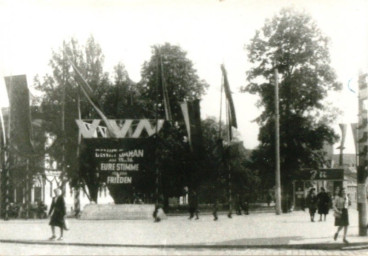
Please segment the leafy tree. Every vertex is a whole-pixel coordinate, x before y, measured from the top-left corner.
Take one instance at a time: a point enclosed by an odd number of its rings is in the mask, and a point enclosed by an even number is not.
[[[143,106],[138,85],[130,79],[128,74],[123,63],[118,63],[114,68],[114,81],[110,83],[104,88],[105,92],[102,102],[105,115],[116,118],[129,119],[138,119],[144,116]]]
[[[186,57],[186,53],[178,46],[174,46],[167,43],[165,45],[152,47],[152,54],[151,59],[143,64],[141,73],[142,79],[138,86],[138,92],[142,104],[144,108],[144,116],[151,119],[158,118],[165,118],[165,111],[163,101],[163,89],[162,85],[165,84],[168,96],[173,119],[160,133],[158,140],[159,145],[156,154],[158,158],[157,162],[161,175],[162,190],[164,198],[164,203],[167,208],[168,204],[168,198],[181,195],[184,186],[191,182],[191,177],[193,173],[200,171],[198,163],[192,159],[189,150],[188,144],[183,141],[186,134],[180,103],[186,100],[192,100],[201,98],[208,86],[206,82],[200,80],[194,67],[192,62]]]
[[[91,199],[96,201],[99,184],[95,173],[85,172],[80,178],[77,153],[78,147],[78,128],[74,121],[78,118],[78,108],[77,104],[79,91],[74,72],[68,60],[73,61],[78,67],[81,72],[92,88],[104,112],[110,118],[134,117],[128,114],[133,113],[132,109],[137,110],[136,106],[127,100],[131,91],[135,92],[134,88],[135,84],[130,80],[126,71],[122,64],[118,64],[115,69],[115,81],[111,82],[108,73],[103,71],[103,66],[104,56],[100,47],[91,36],[87,41],[85,46],[81,46],[76,39],[72,39],[68,42],[64,41],[61,48],[53,52],[50,61],[50,66],[52,70],[52,74],[47,74],[41,79],[38,75],[35,79],[35,87],[43,93],[40,100],[40,106],[43,116],[44,121],[42,127],[44,131],[51,134],[57,138],[49,152],[50,156],[58,162],[60,170],[66,169],[66,173],[62,173],[63,176],[68,178],[72,186],[77,186],[81,178],[85,180],[90,192]],[[80,95],[80,101],[81,119],[87,119],[100,118],[93,108],[83,95]],[[62,132],[62,112],[63,92],[65,89],[65,133]],[[65,161],[63,161],[63,144],[65,147]]]
[[[275,68],[279,73],[280,135],[281,177],[286,192],[299,169],[307,167],[317,168],[324,162],[322,147],[324,142],[333,143],[338,137],[331,128],[330,123],[334,118],[334,114],[325,103],[324,100],[329,90],[338,90],[341,86],[336,80],[336,76],[330,65],[328,46],[328,40],[322,33],[309,15],[292,9],[284,9],[271,20],[267,20],[262,28],[256,32],[250,43],[247,47],[249,60],[252,64],[252,68],[247,73],[248,85],[241,90],[261,96],[257,106],[262,107],[263,111],[257,119],[260,129],[259,135],[260,145],[253,153],[253,167],[258,169],[261,173],[265,183],[269,186],[273,186],[275,159],[275,134],[274,118],[275,112],[274,83]]]
[[[181,124],[164,128],[159,142],[162,146],[157,154],[164,161],[159,161],[162,177],[163,189],[166,199],[170,196],[178,195],[178,188],[182,188],[184,176],[174,172],[173,170],[183,170],[183,166],[180,165],[187,154],[186,146],[182,139],[185,132],[179,103],[185,99],[189,100],[200,97],[208,85],[199,79],[190,60],[186,59],[186,54],[179,47],[166,44],[160,48],[160,56],[155,50],[150,62],[144,64],[142,70],[142,81],[136,85],[129,77],[122,62],[115,66],[114,73],[114,81],[110,80],[108,73],[102,71],[104,57],[100,47],[91,36],[85,46],[80,46],[76,40],[72,39],[68,42],[64,42],[62,48],[54,52],[50,61],[50,65],[52,69],[52,75],[47,74],[42,79],[35,77],[36,88],[43,92],[41,107],[45,121],[43,126],[44,130],[56,136],[56,140],[49,154],[60,163],[59,169],[67,169],[63,175],[68,177],[73,186],[78,186],[79,177],[79,169],[77,155],[78,129],[74,122],[78,117],[77,107],[78,87],[74,72],[69,63],[68,59],[76,63],[82,74],[91,86],[104,112],[108,118],[156,118],[156,113],[153,106],[158,102],[158,117],[163,118],[162,88],[158,88],[158,98],[155,94],[158,74],[157,62],[159,55],[162,62],[162,71],[167,87],[174,118]],[[96,201],[99,184],[95,173],[91,171],[82,173],[81,178],[85,180],[90,192],[91,199]],[[87,119],[100,118],[84,97],[81,95],[81,119]],[[65,89],[65,133],[63,134],[61,128],[61,116],[63,92]],[[122,193],[110,187],[110,192],[119,198]],[[63,144],[65,148],[65,162],[62,161]],[[148,192],[146,187],[143,192]]]
[[[165,112],[163,102],[162,84],[166,85],[169,100],[173,118],[174,121],[183,120],[179,102],[186,100],[190,100],[199,99],[203,96],[208,85],[205,81],[200,79],[195,69],[194,69],[192,61],[186,57],[186,52],[179,47],[167,43],[161,46],[156,46],[152,47],[152,55],[150,61],[144,63],[141,73],[142,79],[140,83],[140,95],[146,107],[147,117],[154,118],[155,116],[152,106],[155,106],[156,102],[160,102],[157,107],[159,117],[163,118]],[[156,100],[156,91],[158,95]],[[160,80],[162,76],[163,81]]]
[[[203,171],[198,174],[196,178],[200,184],[198,190],[201,202],[206,203],[212,203],[215,198],[220,202],[228,204],[229,172],[229,168],[231,173],[231,186],[233,196],[239,194],[242,199],[246,197],[251,197],[257,193],[259,181],[258,173],[249,167],[248,163],[250,156],[250,151],[246,150],[239,139],[239,134],[234,134],[233,142],[229,145],[226,141],[222,142],[219,138],[219,134],[220,128],[223,136],[226,136],[227,128],[226,124],[221,124],[221,129],[218,121],[213,118],[208,118],[202,121],[204,152],[205,157],[201,166]],[[223,143],[223,147],[219,146]]]

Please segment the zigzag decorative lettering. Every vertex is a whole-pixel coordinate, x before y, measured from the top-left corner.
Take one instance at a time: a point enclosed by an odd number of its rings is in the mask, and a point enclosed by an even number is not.
[[[117,138],[139,138],[144,136],[145,132],[147,136],[151,136],[157,132],[160,131],[163,126],[164,120],[159,119],[156,125],[156,120],[142,119],[137,120],[133,119],[117,120],[109,119],[108,121],[113,130],[112,132],[117,135]],[[79,128],[80,133],[83,138],[97,138],[99,137],[106,138],[110,137],[108,129],[104,126],[100,126],[101,119],[86,120],[82,120],[78,119],[76,122]]]

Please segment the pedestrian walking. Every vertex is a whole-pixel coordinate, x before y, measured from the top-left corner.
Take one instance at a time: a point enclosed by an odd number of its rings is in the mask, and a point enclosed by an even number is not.
[[[189,211],[190,215],[189,217],[190,221],[196,214],[196,220],[200,219],[199,218],[198,201],[198,196],[196,192],[197,191],[192,190],[189,194]]]
[[[60,189],[58,188],[54,190],[55,196],[52,201],[49,212],[50,220],[49,224],[51,227],[52,235],[49,240],[55,240],[56,236],[55,235],[55,226],[59,227],[60,229],[60,235],[58,239],[59,240],[63,240],[63,229],[68,230],[65,223],[66,208],[64,199]]]
[[[268,208],[269,207],[270,207],[271,202],[272,200],[272,196],[270,192],[268,192],[266,198]]]
[[[323,187],[321,187],[320,190],[322,190],[318,193],[317,197],[318,205],[318,213],[320,216],[320,220],[318,221],[322,221],[322,214],[324,218],[324,221],[326,221],[326,215],[327,215],[329,211],[330,205],[331,200],[329,196]]]
[[[158,200],[157,198],[157,203],[155,204],[155,208],[153,213],[154,221],[155,222],[159,222],[166,217],[164,210],[163,211],[164,200],[162,195],[159,195]]]
[[[242,214],[243,204],[242,199],[239,193],[236,194],[235,203],[235,211],[237,215],[241,215]]]
[[[339,192],[339,194],[334,198],[333,203],[333,207],[335,219],[335,224],[338,228],[335,234],[334,235],[334,240],[336,241],[341,230],[344,229],[343,240],[344,243],[349,243],[346,238],[349,224],[348,208],[350,204],[349,198],[348,197],[344,188],[342,188]]]
[[[218,200],[216,199],[214,199],[213,204],[213,209],[212,213],[214,218],[214,221],[217,221],[218,219],[218,213],[217,215],[218,209]]]
[[[309,212],[311,220],[311,222],[314,222],[314,218],[317,208],[317,197],[315,192],[315,188],[311,188],[306,199],[307,207],[309,208]]]

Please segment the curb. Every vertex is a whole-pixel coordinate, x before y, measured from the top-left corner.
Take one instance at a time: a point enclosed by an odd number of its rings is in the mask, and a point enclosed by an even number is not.
[[[20,240],[4,239],[0,239],[0,243],[28,244],[48,245],[69,246],[76,246],[99,247],[121,247],[140,248],[163,249],[177,249],[181,250],[190,249],[211,249],[215,250],[220,249],[236,250],[243,249],[272,249],[311,250],[322,250],[326,251],[333,250],[363,250],[368,249],[368,243],[352,243],[348,245],[342,244],[330,244],[332,243],[324,244],[287,244],[265,245],[229,245],[207,244],[172,244],[168,245],[160,244],[118,244],[96,243],[84,243],[74,242],[33,240]]]

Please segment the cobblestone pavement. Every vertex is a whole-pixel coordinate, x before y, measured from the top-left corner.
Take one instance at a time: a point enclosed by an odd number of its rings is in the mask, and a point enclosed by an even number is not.
[[[200,220],[188,220],[186,216],[173,216],[159,223],[155,223],[151,220],[89,221],[70,219],[71,230],[65,233],[64,241],[54,242],[46,240],[51,235],[47,220],[22,220],[0,221],[0,255],[16,254],[21,255],[112,255],[130,254],[139,255],[207,255],[211,254],[226,255],[362,255],[368,255],[368,237],[358,237],[358,216],[356,210],[350,210],[349,245],[344,245],[340,237],[337,241],[333,241],[332,236],[335,231],[331,214],[326,222],[310,222],[307,212],[297,212],[277,216],[272,213],[266,213],[236,216],[230,219],[222,215],[219,220],[215,223],[210,215],[200,216]]]

